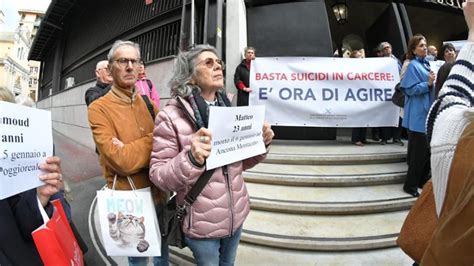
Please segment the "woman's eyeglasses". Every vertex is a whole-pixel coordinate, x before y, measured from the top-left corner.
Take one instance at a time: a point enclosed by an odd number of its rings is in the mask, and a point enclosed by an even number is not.
[[[206,58],[198,63],[197,65],[204,64],[207,68],[211,69],[214,68],[214,67],[216,63],[221,66],[221,69],[224,70],[225,68],[225,62],[220,59]]]
[[[133,67],[137,67],[141,65],[143,61],[140,59],[134,59],[124,58],[120,58],[115,60],[119,65],[120,66],[124,68],[126,67],[131,63]]]

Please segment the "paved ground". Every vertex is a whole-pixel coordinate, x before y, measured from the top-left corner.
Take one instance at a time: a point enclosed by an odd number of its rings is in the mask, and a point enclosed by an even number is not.
[[[66,137],[55,132],[54,137],[55,148],[56,154],[62,158],[62,168],[63,172],[71,191],[69,194],[72,211],[73,220],[81,235],[85,241],[89,249],[85,256],[86,265],[104,265],[104,261],[96,250],[91,239],[89,231],[89,208],[96,194],[97,190],[104,186],[105,182],[101,176],[101,170],[98,163],[97,156],[93,150],[81,145]]]

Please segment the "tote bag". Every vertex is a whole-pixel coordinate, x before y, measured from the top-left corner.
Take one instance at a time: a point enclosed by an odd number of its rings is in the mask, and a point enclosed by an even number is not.
[[[32,232],[32,236],[37,249],[44,265],[49,266],[65,265],[80,266],[84,265],[82,252],[70,226],[60,200],[51,201],[54,207],[54,212],[50,220],[38,199],[39,208],[45,224]]]
[[[438,220],[436,212],[432,181],[430,179],[424,186],[421,194],[418,198],[408,214],[401,229],[397,242],[401,249],[415,261],[419,264],[427,248],[437,224]]]
[[[104,189],[97,192],[97,202],[100,226],[103,243],[108,256],[129,256],[138,257],[161,256],[161,237],[154,205],[149,188],[136,190],[130,177],[127,177],[131,185],[133,190],[124,191],[120,190],[115,190],[116,177],[114,177],[113,189]]]

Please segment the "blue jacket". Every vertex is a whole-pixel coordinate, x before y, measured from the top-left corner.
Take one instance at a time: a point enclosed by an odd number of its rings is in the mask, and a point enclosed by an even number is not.
[[[410,62],[405,75],[401,82],[400,86],[405,95],[404,117],[403,119],[402,126],[412,131],[423,133],[426,133],[425,123],[429,110],[434,99],[433,94],[434,90],[430,89],[428,85],[430,66],[428,62],[423,58],[416,57],[415,59]]]

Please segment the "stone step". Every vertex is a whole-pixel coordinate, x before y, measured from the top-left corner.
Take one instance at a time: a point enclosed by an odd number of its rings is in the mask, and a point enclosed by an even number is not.
[[[242,235],[242,241],[254,244],[290,249],[309,250],[341,251],[346,250],[365,250],[397,246],[395,242],[400,230],[402,224],[408,214],[408,210],[385,213],[357,215],[303,215],[252,210],[249,215],[244,225],[244,229]]]
[[[270,151],[265,162],[277,164],[298,164],[323,165],[346,164],[371,164],[378,163],[399,162],[406,161],[407,145],[401,146],[391,144],[383,145],[373,142],[361,147],[354,145],[348,140],[320,141],[298,140],[275,140],[272,144]]]
[[[357,186],[402,183],[406,177],[407,167],[406,162],[399,162],[397,163],[357,165],[307,165],[279,164],[261,163],[250,169],[244,172],[246,182],[284,185],[291,186]]]
[[[325,251],[309,251],[282,249],[251,244],[250,243],[240,242],[237,252],[235,265],[312,265],[310,266],[319,265],[410,265],[414,262],[398,247],[379,249],[375,250],[361,251],[329,252]],[[187,266],[196,265],[192,253],[189,248],[179,249],[171,246],[170,251],[170,261],[181,266]]]
[[[247,183],[247,188],[250,195],[251,205],[252,209],[286,213],[315,214],[352,214],[373,213],[393,211],[410,209],[416,198],[409,195],[404,192],[401,184],[353,187],[290,187],[282,185],[274,185],[251,183]]]

